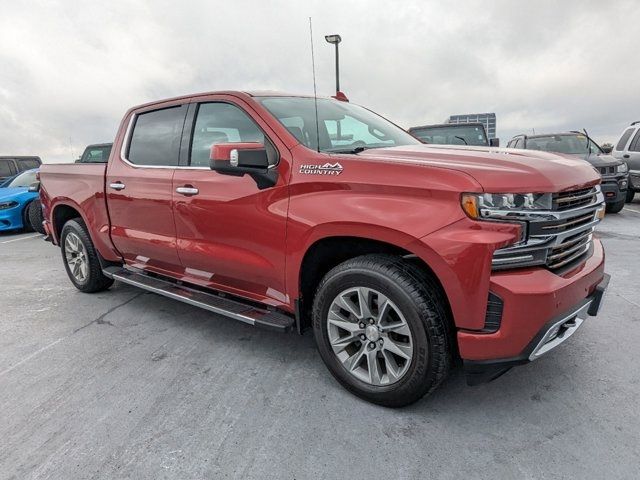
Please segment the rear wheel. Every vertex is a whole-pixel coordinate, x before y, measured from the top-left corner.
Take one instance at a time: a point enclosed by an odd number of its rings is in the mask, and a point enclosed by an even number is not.
[[[46,234],[43,225],[43,221],[42,206],[40,200],[36,199],[37,200],[32,201],[28,209],[28,219],[32,229],[41,234]]]
[[[384,255],[367,255],[347,261],[331,270],[321,282],[314,300],[313,317],[314,332],[320,355],[334,377],[351,392],[367,400],[384,406],[397,407],[408,405],[434,390],[444,379],[449,371],[451,351],[447,335],[447,315],[439,289],[429,277],[424,276],[411,265],[396,257]]]
[[[606,204],[606,212],[609,213],[619,213],[623,208],[625,204],[625,200],[622,200],[614,203]]]
[[[65,223],[60,236],[61,251],[66,271],[72,283],[81,291],[88,293],[98,292],[107,289],[113,284],[114,280],[104,275],[102,270],[97,252],[87,232],[87,228],[82,219],[76,218]]]

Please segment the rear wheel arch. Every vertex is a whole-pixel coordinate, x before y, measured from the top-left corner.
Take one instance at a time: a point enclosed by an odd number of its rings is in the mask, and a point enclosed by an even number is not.
[[[60,238],[60,235],[65,224],[70,220],[76,218],[80,218],[84,221],[83,217],[79,210],[73,206],[66,204],[58,204],[53,209],[51,215],[52,226],[55,237],[59,242]]]
[[[450,334],[454,336],[455,331],[452,313],[448,296],[440,280],[431,267],[421,258],[405,248],[388,242],[370,238],[351,236],[333,236],[319,239],[309,246],[302,259],[300,266],[298,280],[298,327],[301,332],[311,326],[311,312],[314,296],[317,288],[325,275],[336,266],[348,260],[365,255],[376,254],[385,254],[401,258],[407,263],[413,266],[416,273],[430,278],[439,290],[439,293],[445,301],[449,325]]]

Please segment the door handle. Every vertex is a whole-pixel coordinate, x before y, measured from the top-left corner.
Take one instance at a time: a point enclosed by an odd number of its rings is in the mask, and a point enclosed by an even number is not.
[[[125,188],[125,184],[122,184],[124,183],[117,181],[119,182],[110,183],[109,186],[111,188],[119,191],[124,189]]]
[[[623,158],[630,158],[630,155],[629,154],[625,154],[624,153]]]
[[[190,185],[184,185],[186,186],[178,187],[176,188],[176,192],[183,195],[188,196],[193,196],[198,194],[199,192],[200,191],[196,188]]]

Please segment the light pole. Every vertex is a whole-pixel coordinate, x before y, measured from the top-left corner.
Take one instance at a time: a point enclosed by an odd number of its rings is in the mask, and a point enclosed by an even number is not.
[[[325,40],[329,43],[335,45],[335,57],[336,91],[336,95],[340,91],[339,76],[339,47],[338,45],[341,41],[341,36],[337,34],[333,34],[331,35],[326,35]]]

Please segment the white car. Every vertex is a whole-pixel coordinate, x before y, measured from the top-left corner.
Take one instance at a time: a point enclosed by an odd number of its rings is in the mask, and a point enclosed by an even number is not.
[[[612,153],[615,158],[625,161],[629,168],[629,185],[627,197],[627,202],[632,201],[634,194],[640,192],[640,121],[636,121],[624,130]]]

